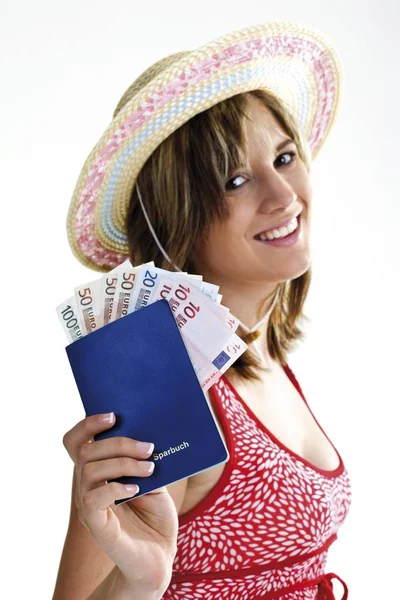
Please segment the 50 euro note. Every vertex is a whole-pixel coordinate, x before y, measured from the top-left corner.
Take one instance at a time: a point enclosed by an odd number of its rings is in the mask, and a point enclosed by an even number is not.
[[[117,280],[113,303],[109,321],[110,322],[114,321],[128,314],[128,310],[131,297],[135,288],[137,276],[142,269],[154,266],[154,262],[144,263],[146,264],[133,267],[128,258],[124,263],[117,268]]]
[[[117,274],[107,274],[102,280],[102,287],[101,294],[102,298],[103,316],[103,326],[110,322],[114,300],[116,290],[117,278]]]
[[[111,322],[118,280],[119,272],[122,270],[132,265],[128,259],[123,263],[102,276],[101,295],[101,303],[103,318],[103,326]]]
[[[103,316],[104,312],[102,309],[102,278],[80,285],[74,288],[78,316],[82,331],[84,335],[88,334],[103,326]]]

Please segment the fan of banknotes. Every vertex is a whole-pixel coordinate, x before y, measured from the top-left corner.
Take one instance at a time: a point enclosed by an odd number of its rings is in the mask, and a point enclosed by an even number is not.
[[[80,285],[74,289],[74,295],[61,304],[56,309],[60,321],[69,342],[74,342],[98,329],[162,299],[167,300],[180,332],[203,391],[208,390],[247,348],[246,344],[235,332],[240,323],[221,302],[222,296],[218,294],[219,286],[202,281],[202,276],[178,272],[171,272],[154,266],[153,261],[135,267],[127,260],[96,280]]]

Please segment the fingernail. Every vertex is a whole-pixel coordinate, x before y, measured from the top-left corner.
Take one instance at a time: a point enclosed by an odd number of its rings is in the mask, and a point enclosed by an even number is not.
[[[136,485],[129,484],[125,485],[125,489],[129,492],[133,494],[134,494],[138,493],[139,489],[140,488]]]
[[[145,454],[150,455],[153,453],[154,447],[154,443],[141,442],[137,442],[137,450],[141,453]]]
[[[103,414],[100,416],[99,417],[100,422],[108,423],[112,423],[114,419],[114,412],[110,412],[110,413]]]
[[[139,461],[139,468],[143,471],[147,473],[149,473],[153,471],[155,466],[153,462],[143,461]]]

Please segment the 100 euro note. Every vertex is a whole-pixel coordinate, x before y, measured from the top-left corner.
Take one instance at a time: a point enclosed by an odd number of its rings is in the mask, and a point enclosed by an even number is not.
[[[83,337],[83,335],[77,311],[76,300],[75,296],[73,296],[58,306],[57,305],[56,311],[60,322],[69,342],[74,342]]]

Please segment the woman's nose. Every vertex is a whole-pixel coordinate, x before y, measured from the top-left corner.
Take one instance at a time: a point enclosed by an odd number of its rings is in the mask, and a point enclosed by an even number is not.
[[[260,181],[259,198],[259,212],[266,214],[272,213],[275,211],[290,212],[290,206],[295,203],[297,199],[297,195],[290,182],[274,170],[270,170]]]

